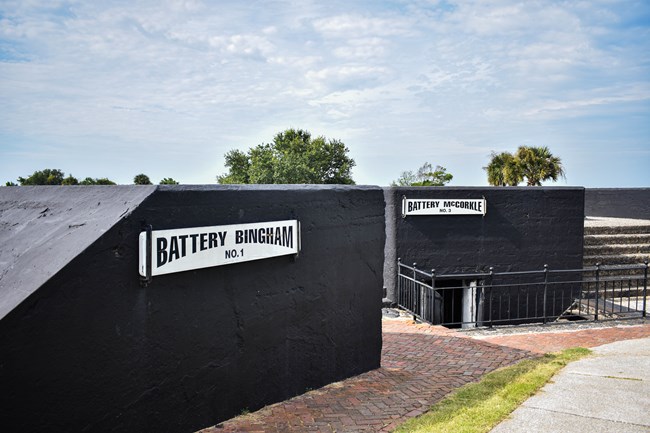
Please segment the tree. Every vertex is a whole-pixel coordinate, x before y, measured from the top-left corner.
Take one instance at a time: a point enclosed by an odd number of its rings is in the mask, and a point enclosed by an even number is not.
[[[106,178],[94,178],[87,177],[80,182],[73,176],[69,174],[66,178],[62,171],[58,169],[45,169],[40,171],[36,171],[27,178],[19,177],[18,180],[21,186],[34,185],[114,185],[116,183]],[[8,181],[6,186],[16,185]]]
[[[311,134],[305,130],[288,129],[277,134],[272,143],[261,144],[249,149],[247,153],[234,149],[225,154],[225,165],[230,171],[226,174],[217,176],[217,181],[222,184],[354,184],[351,174],[351,170],[355,165],[354,160],[346,155],[350,150],[339,140],[331,140],[321,136],[312,139]]]
[[[70,175],[65,178],[62,181],[61,185],[77,185],[79,184],[78,179],[77,179],[71,175]]]
[[[452,174],[446,172],[446,168],[437,165],[434,170],[431,163],[425,162],[415,173],[412,171],[404,171],[397,180],[392,182],[390,186],[443,186],[450,182],[453,178]]]
[[[152,185],[152,183],[150,179],[147,175],[143,174],[139,174],[134,177],[134,184],[137,185]]]
[[[90,177],[87,177],[78,184],[83,185],[115,185],[115,182],[112,181],[106,178],[96,178],[94,179]]]
[[[160,182],[159,184],[162,185],[177,185],[180,183],[171,178],[163,178]]]
[[[9,187],[10,186],[19,186],[15,183],[10,181],[7,181],[5,184],[5,186]]]
[[[94,178],[95,185],[116,185],[116,183],[112,181],[107,178],[96,178],[95,180]]]
[[[540,186],[543,181],[550,180],[557,181],[559,177],[565,177],[564,169],[560,158],[553,155],[546,146],[538,147],[520,146],[514,154],[503,152],[498,154],[494,152],[491,155],[491,162],[484,168],[487,172],[489,184],[497,186],[516,186],[526,178],[527,186]]]
[[[564,169],[561,161],[559,157],[554,156],[546,146],[540,147],[529,147],[523,146],[518,148],[516,155],[521,170],[522,176],[526,178],[528,186],[541,186],[541,181],[550,180],[557,181],[559,177],[565,177]]]
[[[218,176],[217,179],[220,184],[250,184],[250,176],[249,172],[251,167],[251,162],[248,155],[239,150],[234,149],[226,153],[225,158],[226,162],[225,163],[226,167],[229,167],[229,174]],[[249,154],[255,150],[256,149],[249,149]]]
[[[522,174],[516,158],[511,154],[507,152],[498,153],[492,151],[491,160],[487,167],[483,168],[487,171],[488,179],[488,184],[496,186],[515,186],[523,180]]]
[[[21,186],[38,185],[61,185],[64,178],[64,174],[61,170],[57,169],[45,169],[41,171],[36,171],[31,175],[27,178],[19,177],[18,180]]]

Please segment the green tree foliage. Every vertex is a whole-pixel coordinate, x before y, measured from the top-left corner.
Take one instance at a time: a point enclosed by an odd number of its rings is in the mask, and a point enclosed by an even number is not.
[[[521,182],[522,178],[521,170],[515,157],[508,152],[497,153],[492,151],[491,160],[487,167],[483,167],[487,171],[488,179],[488,184],[496,186],[515,186]]]
[[[217,177],[219,184],[355,184],[350,173],[355,164],[354,160],[347,155],[349,151],[345,145],[339,140],[331,140],[321,136],[312,139],[311,134],[305,130],[288,129],[277,134],[272,143],[261,144],[249,149],[247,153],[235,149],[228,152],[225,156],[228,173]]]
[[[135,176],[133,181],[135,185],[152,185],[152,183],[150,179],[147,175],[143,174],[139,174]]]
[[[519,162],[522,175],[527,181],[527,186],[541,186],[542,181],[550,180],[557,181],[559,177],[565,178],[564,169],[560,158],[553,155],[546,146],[540,147],[529,147],[523,146],[518,148],[517,152],[515,156]]]
[[[87,177],[79,183],[78,179],[71,175],[64,177],[65,175],[60,169],[45,169],[40,171],[36,171],[27,178],[19,177],[18,180],[21,186],[36,185],[114,185],[116,183],[106,178],[93,178]],[[13,182],[7,182],[7,186],[14,186]]]
[[[116,183],[112,181],[107,178],[95,178],[87,177],[78,184],[83,185],[115,185]]]
[[[17,179],[21,186],[42,185],[61,185],[64,179],[64,174],[61,170],[57,169],[45,169],[40,171],[36,171],[31,175],[26,178],[20,177]]]
[[[5,186],[19,186],[16,183],[9,181],[8,180],[5,184]]]
[[[180,183],[178,182],[172,178],[163,178],[160,182],[159,184],[162,185],[177,185]]]
[[[484,168],[488,176],[488,184],[498,186],[515,186],[526,179],[527,186],[540,186],[543,181],[550,180],[557,181],[560,177],[564,178],[565,174],[563,166],[560,158],[553,155],[546,146],[538,147],[520,146],[514,154],[503,152],[498,154],[494,152],[491,155],[491,162]]]
[[[71,175],[68,176],[62,180],[62,185],[78,185],[79,183],[78,179],[77,179]]]
[[[404,171],[397,180],[392,182],[390,186],[443,186],[450,182],[453,178],[452,174],[446,172],[446,168],[438,165],[433,170],[432,163],[425,162],[416,172],[410,171]]]
[[[95,185],[116,185],[116,183],[112,181],[107,178],[97,178],[93,181],[95,181]]]

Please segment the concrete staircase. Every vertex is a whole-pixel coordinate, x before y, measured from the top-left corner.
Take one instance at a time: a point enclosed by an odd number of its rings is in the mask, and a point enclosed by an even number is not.
[[[599,262],[601,266],[598,274],[599,286],[599,300],[593,297],[595,287],[596,271],[585,271],[583,276],[590,294],[580,301],[579,311],[593,316],[596,311],[603,318],[631,318],[640,317],[645,304],[647,312],[650,307],[650,296],[644,299],[648,284],[645,275],[647,269],[645,264],[650,258],[650,220],[632,220],[628,219],[587,217],[585,221],[584,234],[583,267],[592,269]]]
[[[631,220],[608,218],[598,218],[588,217],[585,221],[585,228],[583,265],[590,268],[598,263],[605,266],[634,265],[641,265],[646,261],[650,260],[650,220]]]

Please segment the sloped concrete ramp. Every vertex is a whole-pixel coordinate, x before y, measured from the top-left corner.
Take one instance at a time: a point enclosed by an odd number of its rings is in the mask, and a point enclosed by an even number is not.
[[[90,245],[122,218],[131,212],[155,190],[156,186],[82,186],[74,187],[37,186],[33,187],[0,187],[0,320]]]

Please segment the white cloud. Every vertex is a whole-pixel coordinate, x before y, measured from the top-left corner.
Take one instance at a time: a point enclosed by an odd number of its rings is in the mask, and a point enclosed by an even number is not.
[[[330,67],[319,70],[308,71],[306,75],[309,80],[333,83],[339,85],[347,85],[351,83],[359,84],[362,87],[369,82],[377,81],[386,76],[389,72],[388,68],[358,65],[342,65],[344,66]]]
[[[553,100],[544,101],[538,106],[525,112],[524,116],[536,117],[541,115],[558,117],[561,116],[574,116],[587,108],[591,107],[639,102],[650,101],[650,89],[641,90],[637,93],[616,95],[617,91],[611,91],[606,93],[615,95],[609,96],[593,97],[585,99],[577,99]]]
[[[323,57],[319,56],[300,56],[290,55],[288,56],[276,56],[268,58],[269,62],[274,63],[281,66],[292,67],[302,69],[309,69],[314,67],[319,63],[323,62]]]
[[[315,20],[313,23],[314,29],[326,36],[332,38],[364,37],[375,36],[390,36],[405,35],[411,33],[409,19],[395,15],[387,17],[370,17],[354,14],[343,14]]]
[[[196,12],[204,10],[205,6],[203,2],[199,0],[168,0],[168,4],[170,5],[170,9],[174,11],[178,11],[185,12],[185,11]]]
[[[262,60],[266,60],[267,56],[271,55],[274,51],[274,46],[267,38],[255,35],[238,34],[226,37],[220,36],[215,36],[209,39],[210,46],[216,47],[229,54],[237,55],[256,58]]]
[[[338,57],[350,60],[368,60],[381,57],[386,53],[387,40],[380,38],[374,37],[372,38],[360,38],[350,40],[347,45],[334,49],[334,54]]]

